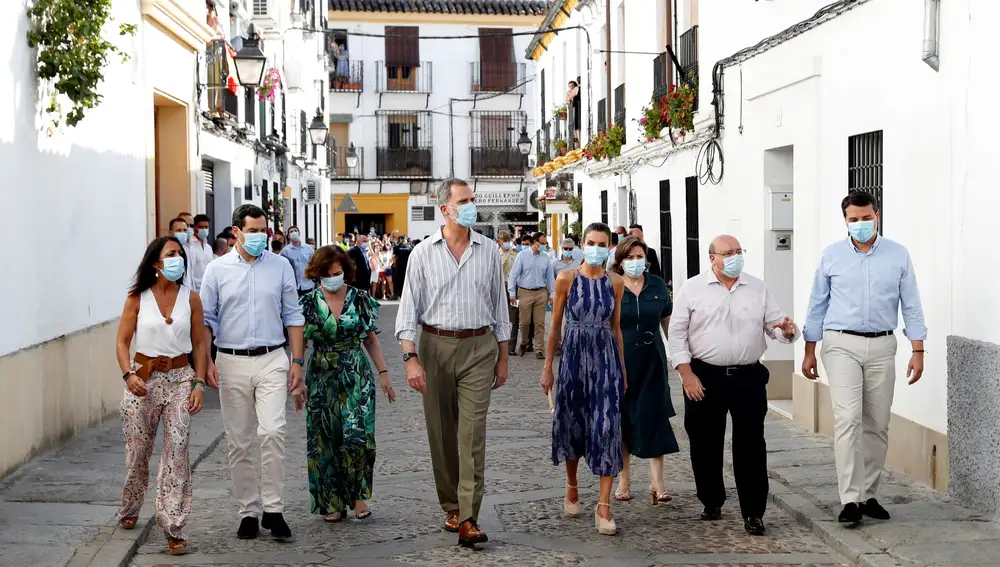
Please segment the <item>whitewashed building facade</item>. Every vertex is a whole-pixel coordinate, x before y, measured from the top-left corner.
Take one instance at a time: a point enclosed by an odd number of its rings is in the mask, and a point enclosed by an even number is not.
[[[883,234],[909,248],[917,273],[929,334],[924,378],[910,387],[903,378],[910,350],[901,337],[888,464],[932,485],[979,506],[1000,507],[993,493],[1000,464],[990,450],[1000,434],[998,375],[1000,366],[1000,333],[993,322],[1000,313],[989,249],[1000,198],[995,191],[998,113],[988,96],[998,81],[987,60],[1000,6],[984,0],[954,2],[889,0],[774,0],[755,2],[720,0],[660,0],[650,3],[611,1],[611,88],[624,84],[626,142],[620,158],[598,162],[583,160],[558,169],[583,191],[583,222],[603,219],[613,226],[642,223],[648,243],[658,249],[665,274],[676,290],[688,277],[708,269],[707,246],[713,236],[725,233],[736,235],[747,250],[746,271],[766,279],[781,305],[801,324],[805,316],[814,271],[824,246],[846,236],[840,203],[849,190],[871,191],[881,204]],[[652,60],[672,41],[682,65],[697,70],[699,102],[694,131],[679,141],[639,142],[638,112],[664,80]],[[764,359],[773,372],[769,392],[774,409],[815,431],[832,434],[832,411],[823,369],[818,384],[801,377],[802,343],[792,346],[772,345]],[[547,37],[542,29],[535,41],[549,41],[545,53],[535,52],[540,68],[563,77],[585,72],[587,56],[571,30]],[[559,27],[585,26],[596,48],[604,50],[605,2],[573,4]],[[583,120],[598,121],[596,102],[607,95],[603,59],[595,53]]]

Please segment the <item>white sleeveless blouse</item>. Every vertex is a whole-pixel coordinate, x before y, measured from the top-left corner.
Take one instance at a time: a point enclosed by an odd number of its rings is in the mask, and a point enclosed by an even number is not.
[[[175,357],[192,352],[190,289],[182,284],[170,317],[172,323],[168,324],[159,309],[151,288],[141,293],[135,336],[135,344],[136,352],[152,357],[160,356]]]

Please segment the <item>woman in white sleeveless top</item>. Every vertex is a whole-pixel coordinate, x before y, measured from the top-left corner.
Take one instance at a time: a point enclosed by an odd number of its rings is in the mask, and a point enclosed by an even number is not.
[[[163,422],[164,446],[157,475],[156,520],[167,536],[169,554],[176,555],[187,553],[187,538],[183,530],[191,507],[192,489],[188,450],[191,415],[199,412],[203,403],[207,354],[203,331],[203,312],[199,296],[180,283],[187,267],[187,258],[178,239],[172,236],[155,239],[147,248],[136,274],[121,316],[117,339],[117,357],[126,389],[120,406],[126,447],[126,476],[118,521],[123,529],[135,529],[148,484],[150,458],[159,422]],[[134,336],[136,355],[129,356]]]

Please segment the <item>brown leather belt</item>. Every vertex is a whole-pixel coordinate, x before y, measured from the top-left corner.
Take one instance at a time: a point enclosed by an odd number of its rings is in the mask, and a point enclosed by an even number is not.
[[[140,353],[136,353],[134,357],[134,361],[141,366],[135,373],[144,381],[148,381],[149,377],[152,372],[168,372],[171,370],[182,368],[190,364],[189,354],[185,354],[172,358],[164,356],[150,357]]]
[[[489,332],[489,327],[482,327],[477,329],[457,330],[448,330],[440,329],[427,325],[423,325],[422,327],[425,332],[438,336],[449,338],[465,339],[475,336],[483,336]]]

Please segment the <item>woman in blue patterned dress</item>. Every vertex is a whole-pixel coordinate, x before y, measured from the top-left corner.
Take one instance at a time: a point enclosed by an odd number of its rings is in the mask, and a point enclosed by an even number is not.
[[[380,387],[391,403],[395,396],[376,335],[379,303],[363,291],[344,283],[353,282],[354,264],[339,246],[325,246],[316,251],[305,270],[305,277],[320,282],[316,290],[299,298],[305,318],[305,338],[313,342],[313,351],[306,368],[307,400],[296,400],[299,408],[304,401],[307,407],[307,465],[312,513],[324,515],[327,522],[341,521],[349,507],[358,520],[371,515],[366,502],[371,497],[375,454],[375,379],[365,349],[378,370]]]
[[[592,223],[584,232],[584,264],[579,269],[563,271],[557,279],[552,323],[543,373],[540,382],[547,395],[554,383],[552,366],[564,315],[567,319],[555,398],[552,450],[553,464],[565,463],[568,483],[563,509],[568,516],[578,516],[581,512],[577,483],[578,460],[583,456],[594,474],[600,477],[599,501],[595,509],[595,526],[601,534],[615,535],[616,527],[610,508],[612,482],[623,466],[621,432],[620,402],[626,386],[623,354],[623,340],[619,322],[624,285],[622,277],[605,271],[604,266],[610,250],[611,229],[602,223]]]

